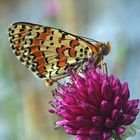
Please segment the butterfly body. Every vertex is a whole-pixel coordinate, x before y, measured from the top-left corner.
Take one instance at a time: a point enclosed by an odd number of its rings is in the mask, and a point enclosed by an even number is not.
[[[50,27],[43,26],[41,25],[23,22],[13,23],[9,28],[9,35],[11,46],[18,59],[25,65],[36,75],[41,78],[46,80],[48,84],[49,85],[50,85],[55,81],[63,77],[67,76],[66,72],[68,67],[73,65],[74,70],[76,70],[88,59],[93,55],[94,57],[94,62],[93,62],[95,66],[98,65],[103,58],[103,56],[108,54],[110,50],[110,46],[109,42],[105,43],[98,42],[93,40],[89,41],[88,39],[73,35],[62,30]]]

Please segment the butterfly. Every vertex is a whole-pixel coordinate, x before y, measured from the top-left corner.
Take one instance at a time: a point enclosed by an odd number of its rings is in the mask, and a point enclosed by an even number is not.
[[[67,70],[71,65],[75,71],[78,71],[79,67],[80,67],[93,55],[94,59],[94,63],[93,61],[94,66],[95,66],[99,65],[105,55],[107,55],[110,51],[110,45],[109,41],[105,43],[97,41],[96,40],[83,37],[66,32],[60,29],[55,28],[36,24],[24,22],[19,22],[12,24],[8,29],[9,39],[11,47],[16,56],[23,64],[27,66],[28,69],[40,78],[45,80],[47,84],[47,85],[51,85],[56,81],[62,78],[67,76]]]

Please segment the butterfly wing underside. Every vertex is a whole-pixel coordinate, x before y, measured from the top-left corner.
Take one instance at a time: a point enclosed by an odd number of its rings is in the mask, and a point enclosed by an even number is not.
[[[19,60],[25,65],[36,75],[40,78],[45,79],[54,79],[56,80],[60,78],[58,77],[65,77],[67,72],[66,71],[69,66],[73,66],[75,70],[77,70],[79,66],[83,64],[84,59],[91,57],[92,51],[88,45],[89,45],[87,42],[79,38],[78,37],[64,31],[50,27],[29,23],[19,22],[21,23],[16,23],[10,26],[9,29],[9,35],[11,46],[13,51],[16,55]]]

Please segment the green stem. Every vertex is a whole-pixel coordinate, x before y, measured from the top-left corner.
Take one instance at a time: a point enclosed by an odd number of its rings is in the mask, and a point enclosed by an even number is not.
[[[114,140],[122,140],[119,134],[118,136],[116,133],[113,133],[113,136]]]

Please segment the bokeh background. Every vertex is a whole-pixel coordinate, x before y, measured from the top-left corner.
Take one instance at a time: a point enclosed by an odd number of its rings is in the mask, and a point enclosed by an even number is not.
[[[105,59],[108,65],[109,73],[114,74],[120,78],[122,82],[128,81],[131,93],[131,98],[140,98],[140,1],[138,0],[87,0],[16,0],[0,0],[0,140],[74,140],[74,136],[70,136],[65,134],[63,129],[54,129],[54,121],[59,120],[53,115],[48,112],[49,105],[48,103],[51,99],[51,90],[57,86],[47,87],[45,86],[44,82],[33,76],[16,58],[9,46],[7,31],[8,26],[13,22],[22,21],[37,23],[62,29],[72,33],[102,41],[110,41],[112,45],[111,52]],[[133,137],[128,138],[128,140],[139,140],[140,134],[138,133]],[[138,126],[140,123],[140,114],[135,122]]]

